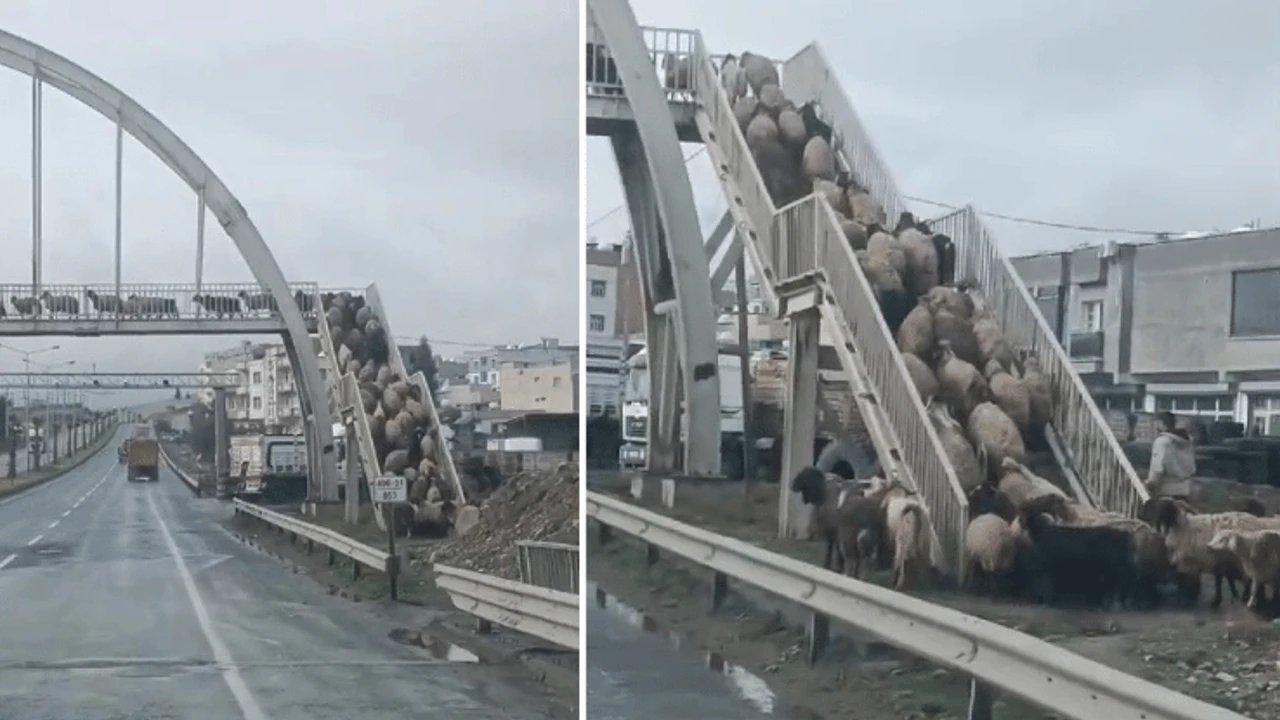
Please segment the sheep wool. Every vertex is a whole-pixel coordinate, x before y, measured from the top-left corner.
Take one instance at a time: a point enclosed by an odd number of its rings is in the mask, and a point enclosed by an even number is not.
[[[808,137],[803,120],[797,111],[788,108],[780,111],[778,115],[778,125],[781,139],[788,145],[795,147],[803,147]]]
[[[773,118],[763,112],[751,119],[746,130],[746,139],[749,147],[755,149],[763,147],[767,143],[778,141],[779,129]]]
[[[966,294],[956,288],[944,286],[936,286],[927,292],[926,299],[931,308],[936,312],[942,308],[963,319],[969,319],[973,313],[972,301]]]
[[[740,57],[740,65],[747,78],[747,83],[754,94],[759,95],[765,85],[770,84],[778,85],[779,79],[777,69],[771,60],[763,56],[748,52],[744,52]]]
[[[907,315],[897,332],[897,343],[900,351],[905,354],[909,353],[922,358],[932,356],[934,345],[933,316],[924,303],[919,303]]]
[[[923,360],[909,352],[902,352],[902,358],[908,374],[922,401],[926,403],[932,398],[936,397],[939,391],[939,383],[933,372]]]
[[[813,180],[813,192],[826,198],[827,202],[831,205],[832,209],[841,216],[847,215],[846,197],[842,189],[833,182],[821,178]]]
[[[1010,417],[1021,433],[1026,434],[1030,426],[1031,414],[1030,399],[1025,386],[1006,371],[998,361],[993,358],[987,362],[986,374],[992,400]]]
[[[804,147],[802,162],[802,169],[806,177],[813,178],[819,178],[831,181],[835,180],[835,156],[830,146],[825,139],[817,136],[809,138]]]
[[[944,309],[940,309],[933,312],[935,343],[948,342],[956,356],[976,367],[985,367],[972,326],[964,319]]]
[[[968,419],[970,414],[977,405],[985,400],[988,394],[988,388],[985,380],[973,365],[956,356],[948,341],[939,341],[939,362],[937,374],[942,399],[947,403],[955,417]]]
[[[846,191],[848,204],[851,210],[851,218],[863,226],[868,227],[873,225],[882,226],[886,220],[885,213],[879,204],[867,192],[850,187]]]
[[[998,466],[1006,459],[1011,459],[1019,463],[1026,462],[1026,453],[1021,434],[1016,426],[1006,413],[992,402],[981,402],[969,413],[967,427],[968,437],[975,447],[984,451],[988,459],[989,467]]]
[[[907,269],[906,284],[909,291],[916,295],[923,295],[939,284],[939,268],[937,251],[931,239],[915,228],[908,228],[898,235],[900,243],[905,252]]]
[[[758,101],[753,97],[740,97],[733,103],[733,112],[740,129],[745,133],[751,121],[757,113],[759,106]]]
[[[996,515],[987,513],[978,516],[969,523],[965,533],[965,546],[971,565],[990,575],[998,575],[1006,573],[1013,569],[1023,536],[1017,528]]]
[[[841,228],[848,243],[856,251],[866,249],[868,239],[866,229],[859,223],[847,217],[841,217],[839,220]]]
[[[383,471],[390,474],[399,474],[407,467],[408,459],[408,454],[407,450],[397,449],[388,453],[383,464]]]
[[[1052,398],[1047,380],[1041,372],[1039,362],[1035,354],[1031,352],[1026,359],[1024,373],[1021,381],[1026,388],[1030,402],[1031,412],[1031,425],[1034,430],[1038,430],[1051,420],[1052,408]]]
[[[984,480],[978,458],[973,447],[966,438],[963,427],[950,415],[942,404],[934,400],[928,406],[929,418],[955,472],[962,489],[968,494],[980,485]]]
[[[766,112],[770,113],[773,117],[777,118],[786,104],[786,98],[778,84],[771,83],[763,86],[758,94],[760,105]]]
[[[894,270],[904,281],[904,288],[907,268],[905,251],[900,242],[893,236],[884,232],[874,232],[868,240],[868,251],[873,254],[879,253],[888,259]]]

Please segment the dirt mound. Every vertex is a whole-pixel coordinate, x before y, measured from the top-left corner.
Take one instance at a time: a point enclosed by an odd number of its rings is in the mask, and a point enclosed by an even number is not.
[[[513,579],[519,579],[515,545],[518,540],[537,540],[578,544],[578,471],[576,466],[565,466],[562,470],[521,473],[509,479],[484,501],[480,509],[480,521],[464,535],[423,550],[411,557],[411,564],[441,563]]]

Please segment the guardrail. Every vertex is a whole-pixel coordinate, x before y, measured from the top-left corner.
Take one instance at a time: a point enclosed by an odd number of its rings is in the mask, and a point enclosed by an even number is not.
[[[523,540],[516,542],[517,557],[522,582],[574,594],[579,593],[579,546],[563,543]]]
[[[579,600],[577,595],[444,565],[435,564],[436,586],[447,592],[457,608],[481,619],[480,630],[486,633],[490,628],[489,623],[494,623],[535,636],[573,650],[579,650],[579,634],[578,630]]]
[[[829,618],[839,619],[908,652],[972,677],[970,717],[991,718],[995,687],[1058,714],[1084,720],[1244,720],[1244,716],[1173,691],[1074,654],[1053,645],[994,623],[836,573],[677,521],[593,491],[586,492],[587,516],[601,523],[603,541],[607,539],[611,527],[645,541],[654,560],[661,548],[714,571],[712,609],[718,609],[727,591],[729,576],[808,608],[813,614],[809,627],[811,661],[817,659],[828,639]]]
[[[317,544],[329,549],[328,562],[332,565],[338,556],[349,558],[352,562],[353,578],[359,578],[361,565],[385,574],[388,578],[390,597],[394,600],[397,596],[397,582],[399,571],[399,558],[386,552],[354,540],[335,531],[270,510],[237,498],[232,502],[235,514],[252,516],[275,528],[281,533],[288,532],[294,541],[300,538],[307,540],[309,551]]]
[[[198,480],[193,478],[180,468],[165,451],[163,443],[158,443],[160,456],[164,463],[175,476],[192,490],[198,498],[202,496],[201,486]]]

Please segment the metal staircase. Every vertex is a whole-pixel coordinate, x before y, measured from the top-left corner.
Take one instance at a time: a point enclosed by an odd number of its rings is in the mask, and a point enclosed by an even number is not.
[[[914,388],[867,280],[826,199],[813,194],[781,208],[775,207],[740,129],[701,36],[697,33],[689,56],[695,124],[711,158],[747,256],[764,280],[765,296],[779,316],[790,316],[793,326],[816,311],[837,337],[836,349],[869,434],[888,473],[915,487],[927,503],[949,572],[963,573],[963,535],[969,519],[965,496]],[[974,282],[992,304],[1011,344],[1037,352],[1054,397],[1049,441],[1063,475],[1082,501],[1112,511],[1133,515],[1148,494],[1028,292],[973,209],[968,207],[931,222],[931,228],[952,238],[957,249],[956,276]],[[832,144],[840,165],[882,205],[888,218],[896,218],[907,206],[816,44],[810,45],[779,68],[785,95],[798,105],[813,101],[833,130]]]

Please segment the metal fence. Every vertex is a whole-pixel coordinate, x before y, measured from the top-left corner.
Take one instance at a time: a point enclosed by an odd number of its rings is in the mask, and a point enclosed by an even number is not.
[[[111,318],[135,320],[192,320],[216,318],[268,318],[280,316],[274,297],[256,283],[171,284],[135,283],[117,285],[105,284],[43,284],[39,296],[33,296],[31,284],[0,284],[0,318],[21,319],[94,320]],[[316,283],[301,282],[288,285],[295,297],[314,297],[318,291]],[[308,319],[316,317],[312,304],[304,299],[299,308]]]
[[[564,543],[537,541],[517,541],[516,546],[521,582],[577,595],[579,588],[579,553],[578,546]]]

